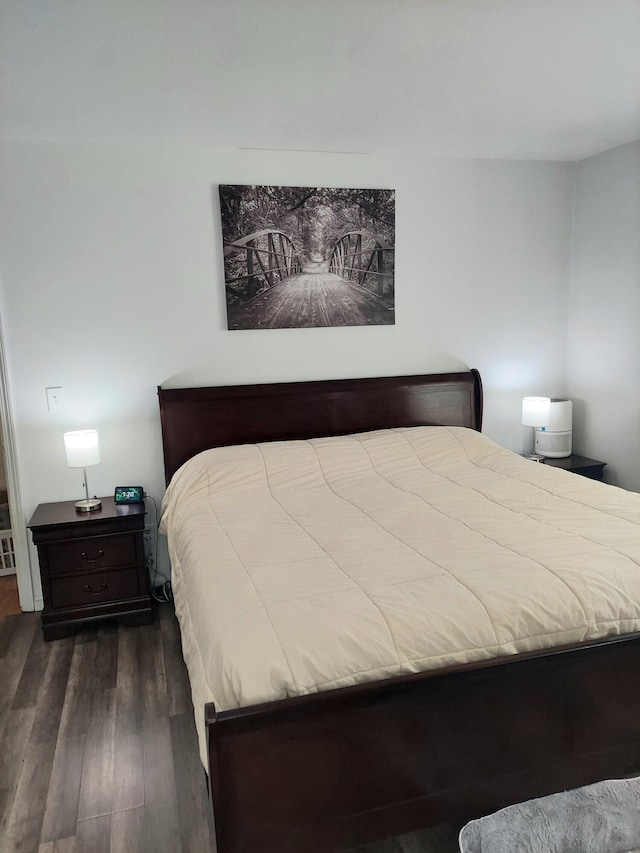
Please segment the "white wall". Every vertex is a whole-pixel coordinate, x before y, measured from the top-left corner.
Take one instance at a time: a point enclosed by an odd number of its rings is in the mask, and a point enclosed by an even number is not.
[[[640,490],[640,145],[638,141],[589,158],[577,164],[567,357],[567,381],[574,404],[574,444],[583,454],[607,461],[606,479],[629,489]]]
[[[566,163],[440,160],[419,158],[253,152],[190,146],[92,144],[16,141],[3,144],[0,242],[3,282],[2,310],[26,518],[39,502],[81,497],[81,476],[65,464],[62,435],[65,429],[93,426],[100,431],[102,462],[89,470],[89,487],[99,495],[110,494],[115,484],[142,483],[158,501],[165,490],[156,389],[157,385],[221,384],[405,374],[477,367],[486,385],[485,433],[505,445],[521,451],[520,403],[523,393],[563,394],[567,312],[566,293],[573,166]],[[391,187],[397,190],[396,326],[390,327],[241,331],[226,331],[217,183],[247,183]],[[64,386],[64,410],[47,412],[45,386]]]

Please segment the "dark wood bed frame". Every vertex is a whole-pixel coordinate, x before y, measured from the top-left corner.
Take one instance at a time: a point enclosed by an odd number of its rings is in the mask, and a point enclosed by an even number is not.
[[[209,775],[218,853],[319,853],[447,821],[462,822],[515,802],[608,778],[632,774],[640,770],[640,638],[639,634],[402,677],[220,713],[211,703],[204,708],[208,738]],[[458,425],[482,429],[482,392],[479,374],[475,370],[451,374],[228,387],[159,390],[167,482],[181,464],[203,449],[229,444],[335,435],[395,426]]]

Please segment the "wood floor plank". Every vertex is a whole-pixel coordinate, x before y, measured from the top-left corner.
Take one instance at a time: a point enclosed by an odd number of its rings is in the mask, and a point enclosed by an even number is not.
[[[96,642],[96,648],[95,669],[92,684],[93,689],[98,691],[111,689],[116,687],[117,679],[117,662],[119,630],[116,624],[106,623],[99,631]]]
[[[143,626],[139,648],[139,671],[141,676],[143,712],[145,719],[149,717],[168,717],[169,707],[162,641],[162,634],[157,620],[155,623],[149,626]]]
[[[52,646],[50,643],[44,643],[39,631],[35,631],[33,638],[22,673],[11,706],[14,709],[31,707],[36,704],[38,693],[47,667]]]
[[[171,729],[169,717],[169,700],[163,643],[163,637],[160,620],[156,620],[152,626],[148,626],[141,640],[139,665],[142,676],[142,690],[145,797],[144,841],[150,850],[155,850],[164,844],[167,850],[182,851],[177,795],[174,771]]]
[[[152,849],[147,847],[144,835],[144,819],[145,811],[143,807],[113,813],[111,817],[111,842],[110,853],[156,853]]]
[[[4,655],[0,661],[0,683],[3,687],[0,691],[0,739],[6,723],[6,718],[12,703],[25,666],[35,633],[39,628],[39,620],[35,614],[25,614],[21,616],[4,617],[1,621],[5,623],[5,619],[12,622],[12,629],[4,635],[10,638],[10,643]]]
[[[134,627],[121,627],[118,638],[118,656],[115,723],[114,762],[114,778],[117,782],[113,794],[113,811],[118,812],[137,808],[144,804],[144,763],[142,729],[142,690],[138,667],[139,655],[139,646],[142,639],[141,633]]]
[[[116,689],[111,689],[95,691],[92,696],[91,719],[85,741],[78,807],[78,823],[105,815],[109,815],[112,811],[114,786],[114,744],[116,697]]]
[[[41,842],[56,841],[75,835],[77,821],[85,742],[85,735],[71,737],[59,737],[55,754],[41,832]]]
[[[65,705],[61,721],[61,731],[68,737],[75,737],[86,735],[90,725],[92,709],[93,677],[96,666],[96,658],[97,642],[82,642],[76,637],[65,699]]]
[[[0,619],[0,661],[4,658],[11,644],[11,639],[19,621],[17,616],[15,617],[5,617]]]
[[[144,720],[143,731],[144,753],[145,803],[144,840],[149,850],[166,850],[178,853],[182,850],[173,762],[173,756],[169,718],[150,714]]]
[[[14,801],[23,761],[23,757],[31,734],[36,712],[35,708],[15,710],[9,712],[3,736],[0,740],[0,850],[4,849],[2,843],[3,836],[9,821],[11,809]]]
[[[89,819],[79,821],[75,838],[75,842],[74,853],[111,853],[111,814],[106,814],[101,816]]]
[[[211,808],[208,798],[205,778],[199,756],[197,737],[192,713],[190,711],[170,718],[171,737],[173,750],[173,761],[181,841],[183,851],[210,851],[212,846],[207,819],[207,812]]]
[[[73,651],[73,641],[61,640],[52,644],[47,667],[38,696],[34,719],[29,738],[23,756],[22,764],[12,805],[0,844],[0,850],[37,850],[40,842],[41,831],[55,752],[61,715]]]
[[[9,659],[13,666],[21,673],[35,633],[40,630],[38,614],[32,613],[2,618],[1,622],[9,627],[3,629],[3,642],[5,646],[0,657],[5,662]],[[15,684],[12,689],[15,690]]]
[[[76,637],[67,681],[64,704],[61,716],[57,742],[42,828],[41,841],[58,840],[75,835],[86,737],[92,713],[92,688],[96,657],[97,642],[79,643]]]
[[[55,842],[52,841],[43,843],[38,847],[38,853],[75,853],[75,836],[69,838],[61,839]]]
[[[50,643],[50,649],[44,675],[37,696],[37,712],[33,730],[37,729],[37,735],[40,741],[55,744],[62,715],[71,665],[74,653],[74,645],[72,637]]]

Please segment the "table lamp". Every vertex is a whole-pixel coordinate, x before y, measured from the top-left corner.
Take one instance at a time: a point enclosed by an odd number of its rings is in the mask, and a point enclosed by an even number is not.
[[[549,397],[528,396],[523,398],[522,405],[522,425],[534,428],[532,434],[533,436],[532,453],[528,454],[528,458],[537,461],[543,461],[544,457],[535,453],[535,429],[548,426],[550,421],[550,405],[551,401]]]
[[[100,456],[98,432],[94,429],[83,429],[64,433],[64,439],[67,462],[68,466],[74,468],[81,467],[83,471],[84,484],[86,497],[75,504],[76,509],[81,512],[91,512],[101,508],[101,501],[97,498],[90,498],[87,484],[86,467],[100,463]]]

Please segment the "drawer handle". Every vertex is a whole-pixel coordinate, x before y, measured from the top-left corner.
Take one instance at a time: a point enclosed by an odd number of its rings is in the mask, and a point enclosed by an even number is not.
[[[85,585],[84,590],[86,592],[95,595],[99,594],[107,589],[107,583],[103,581],[100,585],[100,589],[93,591],[90,585]]]
[[[86,552],[81,552],[81,558],[89,562],[95,562],[99,560],[104,555],[104,551],[101,549],[97,551],[97,556],[92,558],[89,557]]]

